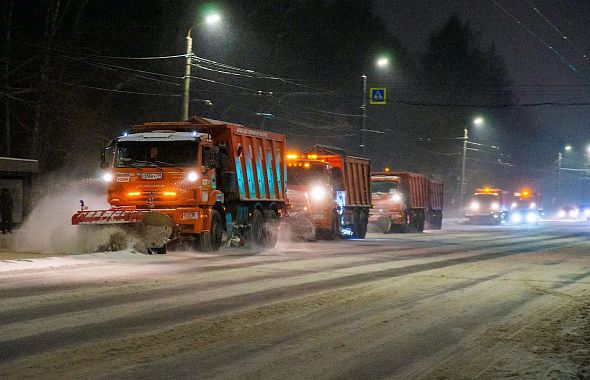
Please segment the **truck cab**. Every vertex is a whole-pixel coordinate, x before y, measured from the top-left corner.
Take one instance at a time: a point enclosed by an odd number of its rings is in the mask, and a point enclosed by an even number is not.
[[[340,237],[341,213],[342,209],[338,202],[337,189],[341,187],[339,180],[342,176],[334,173],[339,170],[334,168],[324,160],[319,160],[315,154],[308,154],[288,153],[287,162],[289,181],[287,193],[290,205],[289,212],[289,220],[292,231],[297,235],[307,238],[324,239],[335,239]]]
[[[497,188],[485,187],[476,189],[476,190],[466,209],[465,216],[470,224],[499,224],[507,222],[510,209],[510,192]]]
[[[528,188],[524,188],[514,193],[510,207],[509,221],[510,224],[521,225],[523,224],[534,225],[538,224],[542,214],[542,198],[540,194]]]

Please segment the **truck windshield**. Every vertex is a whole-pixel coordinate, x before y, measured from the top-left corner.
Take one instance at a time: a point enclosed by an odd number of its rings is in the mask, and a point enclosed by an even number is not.
[[[288,167],[288,178],[289,184],[296,185],[306,185],[315,182],[325,183],[329,183],[327,168],[323,165],[313,165],[309,167],[299,166],[293,166]]]
[[[499,197],[499,195],[497,194],[475,194],[473,198],[481,202],[485,202],[490,203],[494,201],[498,201]]]
[[[398,183],[397,182],[381,180],[375,180],[371,181],[371,192],[376,193],[388,193],[396,191],[398,187]]]
[[[117,144],[115,155],[115,167],[121,168],[130,167],[151,167],[155,166],[159,167],[164,166],[185,167],[197,165],[198,153],[198,143],[195,141],[122,141]]]

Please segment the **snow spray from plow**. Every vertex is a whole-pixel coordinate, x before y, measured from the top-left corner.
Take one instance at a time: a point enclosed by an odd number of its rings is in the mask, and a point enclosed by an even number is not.
[[[75,225],[85,226],[85,229],[100,230],[108,230],[112,231],[106,243],[96,248],[100,251],[114,251],[124,249],[130,246],[129,235],[138,239],[132,239],[134,242],[134,248],[143,253],[151,253],[156,254],[165,253],[164,247],[170,240],[174,231],[174,224],[168,215],[156,211],[122,210],[105,210],[89,211],[81,210],[72,216],[72,224]]]

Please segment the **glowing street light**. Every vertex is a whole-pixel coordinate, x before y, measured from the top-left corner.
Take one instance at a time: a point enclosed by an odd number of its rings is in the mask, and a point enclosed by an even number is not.
[[[567,152],[571,152],[573,149],[572,145],[568,144],[566,146],[565,144],[564,150]]]
[[[366,119],[366,113],[367,105],[366,107],[367,91],[367,77],[364,73],[361,77],[363,82],[361,112],[362,110],[361,127],[360,134],[361,140],[360,145],[362,157],[365,155],[365,148],[366,143],[365,139]],[[389,58],[385,56],[381,56],[376,59],[374,63],[378,68],[383,69],[389,66],[390,62]]]
[[[464,130],[463,142],[462,159],[461,175],[460,190],[460,207],[464,206],[465,180],[466,165],[467,153],[467,147],[469,136],[467,126]],[[476,127],[482,127],[485,123],[485,118],[479,116],[472,119],[472,124]]]
[[[473,125],[476,126],[481,126],[483,125],[485,121],[483,117],[475,117],[473,120]]]
[[[218,13],[214,13],[207,15],[205,18],[205,23],[208,25],[213,25],[218,24],[221,20],[221,15]]]
[[[182,120],[187,120],[189,117],[190,90],[190,86],[191,62],[193,53],[192,48],[192,36],[191,38],[192,25],[188,31],[186,38],[187,47],[186,52],[185,74],[184,77],[183,102],[182,113]],[[221,14],[215,11],[206,14],[202,22],[196,25],[206,24],[210,26],[219,24],[222,20]]]
[[[376,64],[378,67],[382,68],[389,65],[389,59],[386,57],[381,57],[377,59]]]

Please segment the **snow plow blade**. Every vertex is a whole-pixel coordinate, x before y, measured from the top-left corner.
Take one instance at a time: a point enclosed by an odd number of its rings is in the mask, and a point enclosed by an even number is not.
[[[136,243],[134,248],[145,253],[165,253],[165,245],[171,240],[174,230],[174,224],[169,216],[160,212],[149,210],[144,211],[132,210],[97,210],[95,211],[79,211],[72,216],[72,225],[81,225],[109,227],[110,226],[121,227],[139,238],[139,242]],[[119,249],[125,248],[118,246]]]

